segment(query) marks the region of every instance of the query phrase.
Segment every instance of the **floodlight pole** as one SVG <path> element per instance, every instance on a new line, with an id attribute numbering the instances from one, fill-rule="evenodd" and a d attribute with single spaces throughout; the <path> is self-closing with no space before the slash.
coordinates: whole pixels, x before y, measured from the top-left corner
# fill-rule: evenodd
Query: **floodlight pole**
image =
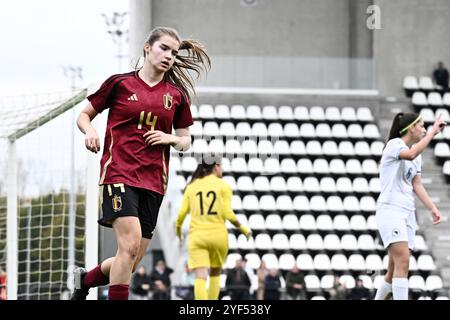
<path id="1" fill-rule="evenodd" d="M 113 12 L 111 17 L 103 13 L 102 15 L 105 20 L 108 30 L 107 32 L 111 35 L 114 44 L 115 44 L 117 52 L 116 57 L 118 61 L 118 73 L 122 72 L 122 59 L 127 56 L 123 54 L 122 55 L 123 41 L 128 42 L 128 29 L 123 29 L 122 25 L 128 12 Z"/>

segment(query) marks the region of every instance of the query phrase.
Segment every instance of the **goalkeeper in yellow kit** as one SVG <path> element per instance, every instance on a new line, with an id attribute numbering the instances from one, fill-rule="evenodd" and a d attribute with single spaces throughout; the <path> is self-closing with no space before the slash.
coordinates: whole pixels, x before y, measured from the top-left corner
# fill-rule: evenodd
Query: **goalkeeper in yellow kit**
<path id="1" fill-rule="evenodd" d="M 232 191 L 230 187 L 222 178 L 222 169 L 219 163 L 208 164 L 204 162 L 198 165 L 185 189 L 182 203 L 176 223 L 177 235 L 181 241 L 181 228 L 187 213 L 191 213 L 188 248 L 189 259 L 188 264 L 189 268 L 194 270 L 195 275 L 194 294 L 196 300 L 217 300 L 220 292 L 220 273 L 228 252 L 228 232 L 225 224 L 227 219 L 247 237 L 251 236 L 251 230 L 238 221 L 231 207 L 232 197 Z M 209 289 L 205 288 L 209 270 Z"/>

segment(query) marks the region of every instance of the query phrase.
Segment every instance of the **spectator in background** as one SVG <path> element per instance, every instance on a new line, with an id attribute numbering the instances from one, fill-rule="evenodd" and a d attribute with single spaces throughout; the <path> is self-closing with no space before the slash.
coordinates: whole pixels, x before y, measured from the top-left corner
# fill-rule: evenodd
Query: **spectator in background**
<path id="1" fill-rule="evenodd" d="M 435 81 L 437 85 L 442 87 L 442 92 L 447 92 L 449 88 L 449 73 L 447 69 L 444 66 L 443 62 L 439 61 L 437 65 L 437 68 L 434 70 L 433 75 Z"/>
<path id="2" fill-rule="evenodd" d="M 347 289 L 345 285 L 340 281 L 339 277 L 335 277 L 335 282 L 333 286 L 330 290 L 329 292 L 330 294 L 329 300 L 347 300 Z"/>
<path id="3" fill-rule="evenodd" d="M 167 267 L 163 260 L 159 260 L 156 264 L 154 269 L 151 274 L 150 277 L 153 293 L 153 300 L 170 300 L 170 296 L 171 284 L 170 275 L 173 271 L 171 268 Z"/>
<path id="4" fill-rule="evenodd" d="M 189 268 L 187 263 L 186 262 L 185 267 L 185 268 L 181 275 L 179 286 L 176 289 L 176 295 L 184 300 L 194 300 L 194 296 L 195 274 Z"/>
<path id="5" fill-rule="evenodd" d="M 265 280 L 265 279 L 268 274 L 268 270 L 264 261 L 262 260 L 261 259 L 260 265 L 257 271 L 258 287 L 256 297 L 257 300 L 264 300 Z"/>
<path id="6" fill-rule="evenodd" d="M 226 287 L 227 291 L 231 298 L 231 300 L 249 300 L 249 291 L 251 284 L 251 282 L 246 271 L 244 270 L 243 265 L 243 261 L 237 258 L 236 263 L 234 268 L 229 270 L 227 275 L 226 282 Z"/>
<path id="7" fill-rule="evenodd" d="M 145 300 L 149 299 L 150 287 L 151 283 L 149 275 L 147 274 L 144 266 L 140 266 L 137 271 L 138 272 L 134 273 L 132 278 L 131 285 L 132 300 Z"/>
<path id="8" fill-rule="evenodd" d="M 286 279 L 286 288 L 287 298 L 290 300 L 306 300 L 306 287 L 304 278 L 304 274 L 303 274 L 295 263 L 293 267 L 287 274 Z"/>
<path id="9" fill-rule="evenodd" d="M 2 301 L 6 300 L 6 274 L 4 270 L 3 270 L 1 266 L 0 267 L 0 301 Z"/>
<path id="10" fill-rule="evenodd" d="M 349 296 L 349 300 L 370 300 L 371 296 L 370 292 L 368 288 L 364 287 L 362 279 L 358 279 L 357 278 L 355 287 L 350 290 Z"/>
<path id="11" fill-rule="evenodd" d="M 278 270 L 273 268 L 269 270 L 269 274 L 267 275 L 265 279 L 265 283 L 264 300 L 279 300 L 280 298 L 281 280 L 279 275 Z"/>

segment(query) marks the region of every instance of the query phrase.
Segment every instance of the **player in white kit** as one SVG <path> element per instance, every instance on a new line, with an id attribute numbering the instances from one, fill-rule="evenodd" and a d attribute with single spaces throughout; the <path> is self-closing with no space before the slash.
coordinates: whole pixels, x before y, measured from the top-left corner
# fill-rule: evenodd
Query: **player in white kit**
<path id="1" fill-rule="evenodd" d="M 394 118 L 389 135 L 388 141 L 383 151 L 380 166 L 380 175 L 381 191 L 377 201 L 376 220 L 378 228 L 384 247 L 388 249 L 389 261 L 386 274 L 376 293 L 375 300 L 383 300 L 392 292 L 393 300 L 408 300 L 408 277 L 410 252 L 414 247 L 416 223 L 414 196 L 414 192 L 419 199 L 431 212 L 433 224 L 438 224 L 441 220 L 441 213 L 432 201 L 424 187 L 421 180 L 421 154 L 433 138 L 437 134 L 444 128 L 446 124 L 439 115 L 431 129 L 427 134 L 423 121 L 420 116 L 414 113 L 398 113 Z"/>

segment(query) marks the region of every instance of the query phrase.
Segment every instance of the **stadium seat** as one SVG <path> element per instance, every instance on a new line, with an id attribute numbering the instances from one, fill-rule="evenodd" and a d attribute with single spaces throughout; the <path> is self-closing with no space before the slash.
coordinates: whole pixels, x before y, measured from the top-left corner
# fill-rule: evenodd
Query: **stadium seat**
<path id="1" fill-rule="evenodd" d="M 243 141 L 242 142 L 240 149 L 240 152 L 246 154 L 253 156 L 259 155 L 258 154 L 258 146 L 255 140 L 251 139 L 247 139 Z M 252 160 L 254 159 L 249 159 Z M 262 159 L 257 159 L 260 160 Z"/>
<path id="2" fill-rule="evenodd" d="M 237 184 L 235 178 L 232 176 L 223 176 L 223 178 L 228 184 L 232 190 L 236 190 L 237 188 Z"/>
<path id="3" fill-rule="evenodd" d="M 257 176 L 254 181 L 254 190 L 258 192 L 265 193 L 267 193 L 271 191 L 271 185 L 270 185 L 268 177 L 262 176 Z"/>
<path id="4" fill-rule="evenodd" d="M 341 282 L 347 289 L 351 289 L 355 287 L 355 280 L 353 276 L 351 275 L 343 275 L 339 277 L 340 284 Z"/>
<path id="5" fill-rule="evenodd" d="M 348 265 L 350 269 L 350 270 L 357 271 L 364 271 L 366 267 L 365 261 L 364 257 L 360 254 L 351 254 L 348 259 Z"/>
<path id="6" fill-rule="evenodd" d="M 435 88 L 431 78 L 427 76 L 421 76 L 419 79 L 419 87 L 420 89 L 425 91 L 426 92 L 433 91 Z"/>
<path id="7" fill-rule="evenodd" d="M 269 214 L 266 218 L 266 229 L 274 231 L 281 231 L 283 228 L 282 221 L 280 215 L 276 214 Z"/>
<path id="8" fill-rule="evenodd" d="M 418 271 L 417 262 L 417 260 L 414 255 L 410 255 L 409 267 L 409 271 Z"/>
<path id="9" fill-rule="evenodd" d="M 301 134 L 301 129 L 299 129 L 298 125 L 294 123 L 287 123 L 284 127 L 283 131 L 284 131 L 283 135 L 287 138 L 289 139 L 293 139 L 298 138 Z M 310 135 L 310 137 L 315 137 L 314 128 L 315 127 L 311 124 L 307 124 L 307 125 L 304 130 L 305 130 L 306 134 Z"/>
<path id="10" fill-rule="evenodd" d="M 333 174 L 338 175 L 342 175 L 347 173 L 346 171 L 346 167 L 344 161 L 341 159 L 332 159 L 329 163 L 330 172 Z M 339 190 L 338 184 L 337 187 Z M 351 185 L 351 182 L 350 183 Z"/>
<path id="11" fill-rule="evenodd" d="M 303 123 L 300 127 L 299 132 L 300 136 L 304 138 L 308 138 L 311 139 L 316 137 L 315 128 L 313 124 L 311 123 Z M 287 124 L 285 127 L 285 136 L 288 137 L 286 130 L 286 129 Z"/>
<path id="12" fill-rule="evenodd" d="M 364 126 L 363 133 L 365 138 L 370 139 L 380 139 L 380 134 L 377 125 L 373 124 L 367 124 Z"/>
<path id="13" fill-rule="evenodd" d="M 425 282 L 422 276 L 418 275 L 411 275 L 409 278 L 409 289 L 412 290 L 419 290 L 421 291 L 426 290 Z"/>
<path id="14" fill-rule="evenodd" d="M 417 91 L 412 94 L 412 103 L 413 105 L 419 107 L 417 108 L 427 107 L 428 105 L 428 100 L 426 94 L 422 92 Z"/>
<path id="15" fill-rule="evenodd" d="M 271 269 L 279 269 L 279 265 L 277 256 L 275 254 L 271 253 L 265 253 L 261 258 L 265 263 L 266 264 L 266 268 L 270 270 Z"/>
<path id="16" fill-rule="evenodd" d="M 329 172 L 329 170 L 328 161 L 325 159 L 318 158 L 320 159 L 315 159 L 313 163 L 313 172 L 317 174 L 328 174 Z"/>
<path id="17" fill-rule="evenodd" d="M 326 201 L 326 203 L 327 211 L 335 213 L 338 213 L 343 211 L 343 206 L 342 199 L 338 196 L 329 196 Z"/>
<path id="18" fill-rule="evenodd" d="M 293 205 L 291 197 L 290 197 L 286 195 L 281 195 L 277 197 L 276 202 L 276 210 L 283 214 L 294 211 L 293 210 Z"/>
<path id="19" fill-rule="evenodd" d="M 384 142 L 378 141 L 373 141 L 370 148 L 371 149 L 371 153 L 372 155 L 377 157 L 381 157 L 384 146 L 385 145 Z"/>
<path id="20" fill-rule="evenodd" d="M 233 250 L 237 249 L 237 241 L 236 237 L 233 233 L 229 233 L 228 236 L 228 244 L 229 250 Z"/>
<path id="21" fill-rule="evenodd" d="M 311 197 L 310 202 L 310 207 L 311 211 L 321 213 L 319 212 L 324 212 L 327 210 L 327 206 L 326 201 L 323 196 L 316 196 L 318 195 Z"/>
<path id="22" fill-rule="evenodd" d="M 287 214 L 283 216 L 282 221 L 283 228 L 284 230 L 293 231 L 298 231 L 299 229 L 299 221 L 296 215 L 294 214 Z"/>
<path id="23" fill-rule="evenodd" d="M 379 193 L 381 191 L 381 187 L 379 178 L 371 178 L 369 182 L 369 188 L 372 193 Z"/>
<path id="24" fill-rule="evenodd" d="M 356 237 L 352 234 L 346 234 L 342 236 L 341 241 L 341 245 L 343 249 L 343 250 L 354 251 L 358 250 L 358 246 Z"/>
<path id="25" fill-rule="evenodd" d="M 215 106 L 214 111 L 214 118 L 220 120 L 226 120 L 230 119 L 230 109 L 228 106 L 228 105 L 223 104 L 219 104 Z"/>
<path id="26" fill-rule="evenodd" d="M 322 253 L 314 256 L 313 263 L 314 261 L 314 266 L 315 270 L 324 271 L 331 270 L 331 262 L 329 256 L 326 254 L 322 254 Z"/>
<path id="27" fill-rule="evenodd" d="M 366 223 L 367 221 L 367 229 L 371 231 L 375 231 L 378 230 L 375 214 L 373 214 L 368 217 Z"/>
<path id="28" fill-rule="evenodd" d="M 310 254 L 304 253 L 306 254 L 301 254 L 297 256 L 296 261 L 298 268 L 301 270 L 307 271 L 314 270 L 314 264 L 313 259 Z"/>
<path id="29" fill-rule="evenodd" d="M 374 198 L 370 196 L 363 196 L 360 200 L 360 207 L 362 212 L 367 213 L 375 212 L 376 210 L 376 202 Z"/>
<path id="30" fill-rule="evenodd" d="M 347 139 L 348 137 L 347 130 L 344 124 L 334 124 L 332 127 L 332 136 L 336 139 Z"/>
<path id="31" fill-rule="evenodd" d="M 234 268 L 236 264 L 236 260 L 241 259 L 243 259 L 242 258 L 241 254 L 237 253 L 229 253 L 227 256 L 224 267 L 226 269 L 230 269 Z"/>
<path id="32" fill-rule="evenodd" d="M 214 119 L 214 109 L 212 105 L 208 104 L 203 104 L 199 106 L 198 111 L 198 117 L 203 120 L 210 120 Z"/>
<path id="33" fill-rule="evenodd" d="M 334 179 L 330 177 L 325 177 L 320 179 L 320 191 L 324 193 L 335 193 L 337 189 L 336 188 L 336 184 Z M 327 203 L 328 205 L 328 201 L 327 199 Z M 328 163 L 327 166 L 328 168 Z"/>
<path id="34" fill-rule="evenodd" d="M 252 131 L 251 133 L 252 137 L 257 137 L 265 139 L 267 139 L 268 135 L 268 130 L 266 124 L 262 122 L 254 122 L 252 126 Z"/>
<path id="35" fill-rule="evenodd" d="M 365 122 L 372 122 L 374 119 L 370 108 L 366 107 L 361 107 L 357 109 L 357 117 L 358 121 Z"/>
<path id="36" fill-rule="evenodd" d="M 227 138 L 234 138 L 236 135 L 235 127 L 233 123 L 232 122 L 226 121 L 227 122 L 222 122 L 219 127 L 219 131 L 221 135 Z"/>
<path id="37" fill-rule="evenodd" d="M 267 128 L 268 136 L 272 138 L 273 139 L 279 139 L 279 138 L 284 136 L 284 130 L 281 124 L 279 123 L 270 123 Z"/>
<path id="38" fill-rule="evenodd" d="M 253 182 L 251 178 L 247 176 L 242 176 L 238 178 L 237 183 L 237 188 L 239 191 L 248 192 L 253 192 L 254 190 Z"/>
<path id="39" fill-rule="evenodd" d="M 333 220 L 333 226 L 335 230 L 340 231 L 346 231 L 350 230 L 350 222 L 348 216 L 341 214 L 339 214 L 335 216 Z"/>
<path id="40" fill-rule="evenodd" d="M 271 156 L 273 153 L 273 146 L 270 140 L 260 140 L 257 145 L 258 145 L 258 153 L 259 155 L 264 157 Z"/>
<path id="41" fill-rule="evenodd" d="M 355 193 L 368 193 L 369 191 L 369 184 L 366 178 L 358 177 L 353 180 L 352 187 Z"/>
<path id="42" fill-rule="evenodd" d="M 373 289 L 373 283 L 372 278 L 368 275 L 360 275 L 359 274 L 358 279 L 362 280 L 363 284 L 363 286 L 370 290 L 371 289 Z"/>
<path id="43" fill-rule="evenodd" d="M 231 160 L 231 170 L 232 172 L 242 174 L 247 172 L 247 164 L 244 158 L 235 158 Z"/>
<path id="44" fill-rule="evenodd" d="M 293 205 L 294 210 L 301 212 L 306 212 L 310 211 L 310 206 L 309 201 L 307 197 L 303 195 L 299 195 L 294 198 Z"/>
<path id="45" fill-rule="evenodd" d="M 267 229 L 266 228 L 266 226 L 264 217 L 260 214 L 253 214 L 249 216 L 248 221 L 248 222 L 250 229 L 254 230 L 258 230 L 258 231 Z"/>
<path id="46" fill-rule="evenodd" d="M 299 193 L 303 192 L 303 184 L 301 178 L 297 177 L 289 177 L 286 183 L 286 187 L 288 192 L 295 193 Z"/>
<path id="47" fill-rule="evenodd" d="M 383 270 L 383 263 L 381 257 L 377 254 L 370 254 L 366 256 L 365 263 L 365 269 L 371 271 L 379 271 Z"/>
<path id="48" fill-rule="evenodd" d="M 224 147 L 224 151 L 227 155 L 232 157 L 240 155 L 244 152 L 243 151 L 241 148 L 241 145 L 239 141 L 237 140 L 231 139 L 227 139 L 227 140 Z"/>
<path id="49" fill-rule="evenodd" d="M 308 156 L 312 156 L 316 157 L 319 156 L 323 154 L 322 147 L 319 141 L 315 140 L 310 140 L 312 141 L 308 141 L 306 145 L 306 154 L 310 155 Z"/>
<path id="50" fill-rule="evenodd" d="M 190 108 L 191 114 L 193 119 L 197 119 L 199 118 L 198 113 L 198 109 L 197 105 L 193 104 L 191 104 Z"/>
<path id="51" fill-rule="evenodd" d="M 195 137 L 201 137 L 203 134 L 203 130 L 202 123 L 199 121 L 194 121 L 193 125 L 190 128 L 190 134 Z"/>
<path id="52" fill-rule="evenodd" d="M 286 183 L 285 179 L 281 176 L 275 176 L 270 179 L 270 190 L 275 193 L 285 193 L 287 190 Z M 283 161 L 281 164 L 282 172 L 283 170 Z M 288 160 L 293 160 L 291 159 L 290 159 Z"/>
<path id="53" fill-rule="evenodd" d="M 278 109 L 278 118 L 282 121 L 292 121 L 294 118 L 294 114 L 293 110 L 295 110 L 290 106 L 280 106 Z"/>
<path id="54" fill-rule="evenodd" d="M 371 251 L 375 250 L 375 245 L 374 240 L 370 234 L 363 234 L 358 237 L 358 246 L 360 250 L 367 251 Z"/>
<path id="55" fill-rule="evenodd" d="M 341 141 L 339 144 L 338 149 L 339 155 L 346 157 L 354 156 L 355 154 L 354 148 L 353 144 L 349 141 Z"/>
<path id="56" fill-rule="evenodd" d="M 310 250 L 314 250 L 319 251 L 324 249 L 322 237 L 318 234 L 311 234 L 307 236 L 306 240 L 307 248 Z"/>
<path id="57" fill-rule="evenodd" d="M 264 106 L 262 110 L 262 116 L 264 120 L 268 121 L 272 121 L 274 122 L 278 120 L 278 113 L 276 108 L 277 107 L 269 105 L 271 106 Z"/>
<path id="58" fill-rule="evenodd" d="M 239 121 L 246 120 L 246 112 L 244 106 L 240 105 L 232 105 L 230 111 L 230 118 L 236 121 Z"/>
<path id="59" fill-rule="evenodd" d="M 278 140 L 274 142 L 273 150 L 274 154 L 283 156 L 286 155 L 290 155 L 290 148 L 289 143 L 285 140 Z"/>
<path id="60" fill-rule="evenodd" d="M 273 195 L 264 195 L 260 198 L 259 202 L 260 210 L 268 212 L 267 211 L 273 212 L 271 211 L 276 211 L 276 203 L 275 199 Z"/>
<path id="61" fill-rule="evenodd" d="M 339 237 L 335 234 L 328 234 L 324 237 L 323 244 L 324 242 L 324 247 L 326 250 L 330 250 L 337 251 L 342 249 Z"/>
<path id="62" fill-rule="evenodd" d="M 355 108 L 351 107 L 343 107 L 341 111 L 341 119 L 347 122 L 353 122 L 357 121 L 357 117 L 356 115 Z"/>
<path id="63" fill-rule="evenodd" d="M 237 246 L 239 250 L 242 250 L 251 251 L 255 249 L 255 246 L 253 237 L 247 238 L 245 235 L 241 234 L 240 234 L 237 239 Z"/>
<path id="64" fill-rule="evenodd" d="M 261 261 L 260 256 L 256 253 L 248 253 L 245 256 L 246 261 L 247 259 L 247 265 L 248 267 L 253 269 L 257 269 L 260 267 Z"/>
<path id="65" fill-rule="evenodd" d="M 278 160 L 278 159 L 273 158 L 269 158 L 264 161 L 264 169 L 263 173 L 266 174 L 272 175 L 277 174 L 281 171 L 280 168 L 280 164 Z"/>
<path id="66" fill-rule="evenodd" d="M 317 275 L 309 274 L 304 277 L 305 285 L 308 291 L 309 290 L 316 290 L 320 289 L 320 281 Z"/>
<path id="67" fill-rule="evenodd" d="M 362 167 L 360 161 L 357 159 L 350 159 L 346 161 L 346 172 L 349 174 L 357 175 L 361 175 L 363 171 L 362 172 Z"/>
<path id="68" fill-rule="evenodd" d="M 330 106 L 326 108 L 325 113 L 325 117 L 327 121 L 332 122 L 337 122 L 341 121 L 341 116 L 339 108 L 338 108 L 334 106 Z"/>
<path id="69" fill-rule="evenodd" d="M 294 250 L 303 250 L 307 249 L 306 242 L 304 235 L 296 233 L 297 234 L 292 234 L 289 238 L 289 244 L 291 249 Z"/>
<path id="70" fill-rule="evenodd" d="M 260 106 L 256 105 L 250 105 L 246 107 L 246 115 L 247 119 L 251 122 L 257 121 L 261 121 L 262 119 L 262 111 Z"/>
<path id="71" fill-rule="evenodd" d="M 332 231 L 333 229 L 333 222 L 330 216 L 331 215 L 325 214 L 321 214 L 323 215 L 319 215 L 316 219 L 316 226 L 318 230 L 323 231 Z"/>
<path id="72" fill-rule="evenodd" d="M 245 195 L 242 202 L 243 209 L 247 211 L 256 211 L 260 210 L 258 198 L 254 195 Z"/>
<path id="73" fill-rule="evenodd" d="M 428 247 L 423 236 L 419 234 L 416 234 L 415 237 L 415 250 L 425 251 L 428 250 Z"/>
<path id="74" fill-rule="evenodd" d="M 348 137 L 355 140 L 360 139 L 363 137 L 363 130 L 360 124 L 350 124 L 347 129 L 348 135 Z"/>
<path id="75" fill-rule="evenodd" d="M 324 108 L 321 106 L 312 106 L 309 111 L 309 115 L 311 120 L 314 121 L 321 122 L 326 120 Z"/>
<path id="76" fill-rule="evenodd" d="M 296 162 L 292 159 L 283 159 L 280 164 L 281 173 L 289 175 L 293 175 L 297 173 L 297 167 Z"/>
<path id="77" fill-rule="evenodd" d="M 301 230 L 306 230 L 310 231 L 315 230 L 317 229 L 316 222 L 314 216 L 310 214 L 304 214 L 300 216 L 299 221 L 299 226 Z"/>
<path id="78" fill-rule="evenodd" d="M 299 159 L 297 163 L 297 172 L 301 174 L 308 175 L 312 175 L 314 171 L 313 170 L 313 165 L 311 160 L 307 158 L 301 158 L 303 159 Z"/>
<path id="79" fill-rule="evenodd" d="M 252 130 L 250 124 L 247 122 L 240 122 L 236 124 L 235 128 L 235 132 L 237 137 L 241 137 L 248 138 L 252 136 Z"/>
<path id="80" fill-rule="evenodd" d="M 443 102 L 445 106 L 449 107 L 450 105 L 450 92 L 446 92 L 443 96 Z"/>
<path id="81" fill-rule="evenodd" d="M 273 248 L 271 239 L 269 235 L 264 233 L 260 233 L 254 238 L 255 248 L 261 250 L 272 250 Z"/>
<path id="82" fill-rule="evenodd" d="M 352 193 L 353 191 L 352 181 L 347 177 L 341 177 L 336 180 L 336 187 L 338 192 L 341 193 Z M 331 162 L 330 165 L 331 167 Z"/>
<path id="83" fill-rule="evenodd" d="M 251 173 L 256 174 L 260 174 L 265 171 L 264 166 L 262 159 L 258 158 L 250 158 L 248 162 L 248 171 Z M 256 188 L 256 184 L 254 184 L 255 186 Z"/>
<path id="84" fill-rule="evenodd" d="M 183 172 L 185 172 L 192 173 L 197 167 L 197 161 L 192 157 L 183 157 L 182 161 L 181 162 L 181 168 Z"/>
<path id="85" fill-rule="evenodd" d="M 316 136 L 317 138 L 324 139 L 328 139 L 332 138 L 332 135 L 330 125 L 327 123 L 319 123 L 315 128 Z"/>
<path id="86" fill-rule="evenodd" d="M 357 156 L 366 158 L 371 156 L 371 149 L 369 145 L 366 141 L 359 141 L 355 143 L 354 148 L 355 153 Z"/>
<path id="87" fill-rule="evenodd" d="M 434 123 L 435 119 L 435 116 L 433 110 L 429 108 L 422 108 L 419 113 L 422 118 L 423 119 L 425 123 Z"/>
<path id="88" fill-rule="evenodd" d="M 285 251 L 290 249 L 289 240 L 286 234 L 282 233 L 277 233 L 272 237 L 272 241 L 273 247 L 275 250 L 281 250 Z M 269 228 L 270 224 L 269 221 L 266 220 L 266 224 L 268 225 Z M 293 259 L 293 260 L 295 264 L 295 259 Z"/>
<path id="89" fill-rule="evenodd" d="M 208 149 L 212 154 L 219 155 L 221 158 L 225 152 L 225 146 L 222 139 L 212 139 L 209 144 L 209 149 Z"/>
<path id="90" fill-rule="evenodd" d="M 295 120 L 302 122 L 306 122 L 310 120 L 308 108 L 304 106 L 296 106 L 294 109 L 294 116 Z"/>
<path id="91" fill-rule="evenodd" d="M 440 93 L 436 92 L 430 92 L 428 95 L 428 105 L 432 107 L 438 108 L 443 106 L 444 104 Z"/>
<path id="92" fill-rule="evenodd" d="M 363 231 L 367 230 L 367 225 L 364 216 L 358 214 L 354 214 L 350 219 L 350 225 L 352 230 L 359 231 Z M 355 197 L 356 201 L 358 200 Z"/>
<path id="93" fill-rule="evenodd" d="M 436 269 L 436 266 L 431 255 L 425 254 L 423 254 L 419 256 L 417 260 L 417 265 L 419 270 L 428 271 L 432 271 Z"/>
<path id="94" fill-rule="evenodd" d="M 291 142 L 290 147 L 290 153 L 294 156 L 302 156 L 306 155 L 306 147 L 303 141 L 297 140 L 295 140 Z"/>
<path id="95" fill-rule="evenodd" d="M 407 97 L 411 97 L 411 96 L 413 92 L 418 90 L 419 88 L 419 84 L 417 78 L 414 76 L 405 76 L 403 80 L 403 87 L 405 91 L 405 93 Z"/>
<path id="96" fill-rule="evenodd" d="M 358 199 L 354 196 L 346 196 L 343 201 L 344 210 L 348 212 L 353 213 L 360 211 L 360 205 Z"/>
<path id="97" fill-rule="evenodd" d="M 335 281 L 335 276 L 331 274 L 325 274 L 327 275 L 323 275 L 320 281 L 320 286 L 322 290 L 329 290 L 332 288 L 333 288 Z"/>
<path id="98" fill-rule="evenodd" d="M 291 270 L 296 263 L 296 260 L 292 254 L 287 253 L 280 255 L 278 262 L 279 268 L 284 271 L 286 271 Z"/>
<path id="99" fill-rule="evenodd" d="M 330 157 L 334 157 L 338 155 L 339 155 L 339 150 L 336 142 L 332 140 L 326 140 L 328 141 L 324 141 L 322 145 L 322 149 L 323 155 Z"/>
<path id="100" fill-rule="evenodd" d="M 232 207 L 234 211 L 242 211 L 243 209 L 242 201 L 239 195 L 233 195 L 232 202 Z"/>

